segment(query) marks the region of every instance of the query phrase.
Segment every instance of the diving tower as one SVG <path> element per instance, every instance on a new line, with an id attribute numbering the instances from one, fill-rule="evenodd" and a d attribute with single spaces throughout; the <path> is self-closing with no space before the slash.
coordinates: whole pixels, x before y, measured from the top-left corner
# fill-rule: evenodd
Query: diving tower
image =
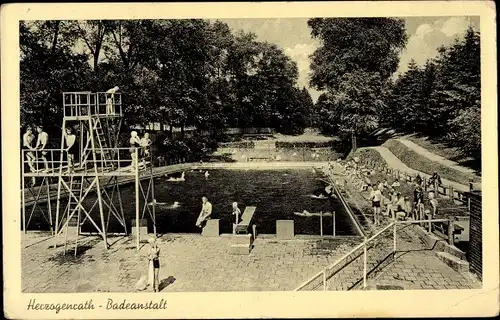
<path id="1" fill-rule="evenodd" d="M 120 132 L 123 122 L 122 98 L 121 93 L 63 92 L 63 117 L 60 149 L 22 150 L 22 217 L 23 231 L 27 231 L 34 212 L 38 208 L 48 224 L 55 239 L 54 248 L 58 238 L 64 233 L 64 245 L 66 251 L 68 231 L 75 232 L 75 256 L 77 251 L 79 237 L 84 234 L 80 229 L 86 222 L 103 238 L 105 248 L 108 248 L 107 238 L 110 220 L 115 219 L 124 231 L 117 233 L 127 235 L 127 225 L 120 192 L 120 184 L 126 181 L 135 183 L 135 209 L 136 245 L 138 250 L 140 245 L 139 222 L 148 214 L 153 226 L 153 231 L 156 236 L 156 225 L 154 199 L 153 158 L 150 147 L 120 147 Z M 68 128 L 74 135 L 74 159 L 70 161 L 67 150 L 66 135 Z M 27 169 L 29 153 L 31 152 L 33 168 Z M 141 180 L 148 180 L 147 190 L 141 185 Z M 25 189 L 31 196 L 30 202 L 26 200 Z M 26 182 L 41 180 L 41 185 Z M 90 199 L 89 194 L 95 194 L 97 199 Z M 51 202 L 54 198 L 56 202 L 55 211 Z M 57 182 L 57 192 L 53 188 Z M 45 202 L 47 210 L 42 210 Z"/>

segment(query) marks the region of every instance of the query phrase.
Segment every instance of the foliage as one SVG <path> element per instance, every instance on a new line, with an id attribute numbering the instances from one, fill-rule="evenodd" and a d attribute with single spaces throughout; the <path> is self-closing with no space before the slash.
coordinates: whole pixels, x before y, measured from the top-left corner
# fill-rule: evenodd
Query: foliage
<path id="1" fill-rule="evenodd" d="M 51 127 L 50 136 L 60 136 L 60 130 L 57 126 L 62 123 L 62 91 L 103 91 L 118 85 L 122 93 L 124 109 L 125 128 L 135 125 L 144 125 L 154 122 L 180 128 L 195 127 L 198 132 L 209 131 L 213 138 L 220 138 L 226 127 L 275 127 L 279 133 L 301 133 L 308 124 L 312 100 L 307 90 L 297 87 L 298 70 L 296 65 L 277 45 L 257 41 L 255 33 L 232 32 L 224 22 L 197 19 L 180 19 L 176 20 L 123 20 L 53 21 L 20 22 L 21 69 L 21 121 L 23 125 L 41 123 Z M 183 158 L 194 156 L 202 149 L 199 139 L 180 142 L 171 141 L 170 151 Z M 53 147 L 57 147 L 57 139 L 52 139 Z"/>
<path id="2" fill-rule="evenodd" d="M 317 89 L 328 91 L 319 102 L 320 107 L 318 111 L 324 132 L 336 132 L 344 137 L 353 135 L 353 143 L 355 136 L 366 133 L 378 125 L 380 111 L 386 109 L 385 102 L 386 87 L 390 77 L 397 69 L 399 61 L 398 55 L 405 45 L 407 41 L 403 20 L 390 18 L 313 18 L 308 21 L 312 36 L 320 40 L 321 45 L 312 55 L 310 84 Z"/>
<path id="3" fill-rule="evenodd" d="M 470 26 L 463 39 L 456 39 L 452 45 L 440 48 L 438 57 L 427 62 L 424 67 L 419 67 L 412 61 L 408 67 L 408 71 L 400 76 L 394 83 L 391 89 L 388 111 L 383 115 L 384 123 L 409 133 L 417 132 L 430 136 L 435 139 L 444 140 L 450 144 L 459 148 L 467 155 L 479 158 L 481 153 L 480 124 L 480 91 L 480 35 Z"/>

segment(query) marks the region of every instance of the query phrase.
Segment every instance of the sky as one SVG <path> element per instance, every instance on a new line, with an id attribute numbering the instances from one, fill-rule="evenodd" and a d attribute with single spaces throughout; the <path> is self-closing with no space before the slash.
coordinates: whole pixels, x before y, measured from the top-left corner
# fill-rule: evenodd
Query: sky
<path id="1" fill-rule="evenodd" d="M 308 83 L 309 65 L 309 57 L 320 44 L 310 36 L 310 30 L 307 25 L 307 18 L 290 18 L 288 19 L 222 19 L 232 30 L 242 30 L 255 33 L 260 41 L 266 41 L 274 43 L 281 47 L 287 55 L 297 63 L 299 74 L 298 84 L 308 89 L 315 102 L 321 93 L 309 87 Z M 409 17 L 404 19 L 406 31 L 409 37 L 406 49 L 400 54 L 400 64 L 396 74 L 406 71 L 408 63 L 413 57 L 417 64 L 422 65 L 430 58 L 436 57 L 439 46 L 451 44 L 456 37 L 463 37 L 470 23 L 479 31 L 479 17 Z"/>

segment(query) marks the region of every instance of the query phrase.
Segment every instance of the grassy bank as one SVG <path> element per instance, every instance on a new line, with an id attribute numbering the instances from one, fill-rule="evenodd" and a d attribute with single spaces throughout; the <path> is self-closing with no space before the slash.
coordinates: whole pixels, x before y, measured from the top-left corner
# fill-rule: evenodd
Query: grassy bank
<path id="1" fill-rule="evenodd" d="M 370 161 L 382 164 L 383 165 L 388 165 L 385 161 L 377 151 L 373 149 L 359 149 L 349 156 L 353 157 L 356 156 L 365 161 Z M 397 189 L 401 194 L 410 198 L 410 201 L 413 201 L 413 195 L 414 187 L 412 183 L 408 183 L 404 180 L 400 180 L 400 185 Z M 375 170 L 374 174 L 369 177 L 372 183 L 387 181 L 390 186 L 394 182 L 394 178 L 384 172 L 380 172 Z M 439 202 L 440 206 L 445 207 L 456 207 L 452 200 L 445 198 L 439 198 Z M 367 206 L 368 210 L 372 210 L 367 200 Z M 364 195 L 367 195 L 366 191 Z"/>
<path id="2" fill-rule="evenodd" d="M 401 161 L 409 167 L 427 174 L 431 175 L 435 172 L 438 172 L 442 178 L 459 183 L 464 185 L 468 185 L 469 179 L 473 179 L 474 182 L 480 182 L 480 180 L 474 175 L 461 172 L 432 161 L 421 155 L 420 155 L 396 140 L 391 139 L 384 143 L 382 146 L 388 149 Z"/>
<path id="3" fill-rule="evenodd" d="M 429 137 L 414 134 L 410 135 L 404 136 L 404 138 L 428 150 L 428 151 L 440 156 L 446 159 L 457 162 L 458 164 L 476 171 L 480 176 L 481 168 L 481 163 L 480 159 L 474 159 L 470 157 L 465 156 L 458 148 L 449 146 L 444 143 L 430 139 Z"/>

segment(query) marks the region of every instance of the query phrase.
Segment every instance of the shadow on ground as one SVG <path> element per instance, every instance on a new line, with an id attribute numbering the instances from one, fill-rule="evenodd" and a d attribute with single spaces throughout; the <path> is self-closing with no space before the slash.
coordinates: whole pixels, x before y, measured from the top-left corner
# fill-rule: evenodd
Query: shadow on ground
<path id="1" fill-rule="evenodd" d="M 159 286 L 159 291 L 161 291 L 167 287 L 171 284 L 173 284 L 176 280 L 176 278 L 172 276 L 170 276 L 160 281 Z"/>

